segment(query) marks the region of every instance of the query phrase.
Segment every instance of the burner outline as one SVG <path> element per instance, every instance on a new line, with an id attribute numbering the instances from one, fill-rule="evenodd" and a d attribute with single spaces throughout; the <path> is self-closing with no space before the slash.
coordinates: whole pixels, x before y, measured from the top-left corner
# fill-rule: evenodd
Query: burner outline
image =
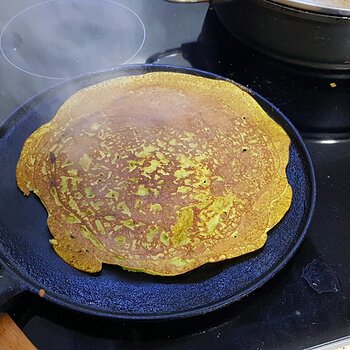
<path id="1" fill-rule="evenodd" d="M 3 56 L 9 64 L 21 71 L 28 74 L 36 77 L 55 80 L 59 80 L 70 79 L 83 74 L 90 73 L 88 72 L 83 72 L 77 75 L 72 76 L 68 77 L 58 77 L 42 75 L 23 68 L 15 64 L 6 54 L 3 48 L 3 36 L 6 31 L 8 26 L 15 20 L 26 12 L 40 6 L 52 3 L 70 3 L 66 0 L 46 0 L 35 4 L 24 9 L 9 19 L 3 28 L 0 34 L 0 51 Z M 129 63 L 132 59 L 136 57 L 143 47 L 146 39 L 146 29 L 144 24 L 142 20 L 137 13 L 128 7 L 115 1 L 111 0 L 102 0 L 103 2 L 110 3 L 114 5 L 118 6 L 128 11 L 135 16 L 141 25 L 143 37 L 140 45 L 133 55 L 125 61 L 118 65 L 123 65 Z M 105 69 L 109 67 L 99 67 L 95 70 Z"/>

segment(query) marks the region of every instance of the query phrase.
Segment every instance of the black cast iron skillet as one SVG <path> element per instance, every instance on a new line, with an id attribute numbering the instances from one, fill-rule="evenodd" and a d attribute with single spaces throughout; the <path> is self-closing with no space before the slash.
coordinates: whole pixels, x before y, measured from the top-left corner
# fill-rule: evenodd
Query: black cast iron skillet
<path id="1" fill-rule="evenodd" d="M 315 201 L 315 179 L 310 157 L 298 132 L 280 112 L 262 97 L 249 91 L 275 121 L 281 125 L 289 135 L 292 141 L 290 149 L 290 160 L 287 170 L 288 178 L 293 190 L 293 199 L 291 208 L 281 222 L 270 231 L 266 245 L 259 251 L 239 258 L 213 264 L 208 264 L 186 274 L 174 277 L 164 277 L 128 272 L 116 266 L 104 266 L 101 273 L 93 275 L 81 272 L 71 267 L 55 254 L 48 241 L 50 237 L 46 222 L 47 214 L 41 203 L 33 194 L 28 198 L 21 193 L 16 184 L 15 169 L 23 144 L 27 137 L 41 125 L 51 119 L 64 101 L 76 91 L 86 86 L 119 76 L 140 74 L 157 71 L 166 71 L 186 73 L 214 79 L 225 79 L 216 75 L 193 69 L 158 65 L 135 65 L 122 67 L 80 76 L 56 85 L 37 95 L 19 107 L 5 122 L 0 128 L 0 261 L 2 268 L 0 282 L 0 303 L 4 305 L 14 296 L 22 291 L 38 293 L 41 288 L 46 292 L 44 297 L 52 302 L 83 313 L 117 319 L 142 320 L 172 319 L 197 315 L 212 311 L 236 301 L 259 287 L 271 278 L 288 262 L 303 240 L 313 212 Z"/>

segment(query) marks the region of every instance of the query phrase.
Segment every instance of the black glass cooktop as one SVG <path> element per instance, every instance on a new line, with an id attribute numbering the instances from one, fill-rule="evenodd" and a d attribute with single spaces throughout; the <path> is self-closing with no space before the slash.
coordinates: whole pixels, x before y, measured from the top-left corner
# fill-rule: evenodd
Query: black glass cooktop
<path id="1" fill-rule="evenodd" d="M 20 104 L 38 92 L 66 78 L 97 69 L 111 67 L 119 64 L 153 62 L 190 66 L 226 76 L 258 92 L 276 105 L 301 130 L 314 164 L 318 189 L 316 210 L 307 237 L 298 252 L 281 272 L 256 292 L 230 306 L 210 314 L 190 319 L 168 322 L 112 322 L 75 313 L 61 308 L 33 295 L 22 295 L 16 299 L 8 311 L 30 340 L 40 349 L 230 349 L 301 349 L 350 335 L 350 256 L 349 252 L 350 204 L 350 72 L 315 71 L 278 62 L 255 52 L 231 37 L 220 24 L 214 10 L 203 4 L 173 4 L 158 0 L 79 0 L 27 1 L 15 0 L 0 3 L 1 46 L 0 65 L 0 122 Z"/>

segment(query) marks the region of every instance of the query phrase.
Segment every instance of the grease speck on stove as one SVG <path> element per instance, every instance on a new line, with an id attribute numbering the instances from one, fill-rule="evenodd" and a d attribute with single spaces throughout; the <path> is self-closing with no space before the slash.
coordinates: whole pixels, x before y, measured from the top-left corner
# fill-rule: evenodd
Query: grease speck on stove
<path id="1" fill-rule="evenodd" d="M 336 275 L 332 269 L 325 263 L 321 262 L 317 260 L 314 260 L 306 266 L 302 271 L 302 277 L 306 280 L 310 287 L 320 294 L 328 292 L 340 292 L 340 287 L 339 282 Z"/>

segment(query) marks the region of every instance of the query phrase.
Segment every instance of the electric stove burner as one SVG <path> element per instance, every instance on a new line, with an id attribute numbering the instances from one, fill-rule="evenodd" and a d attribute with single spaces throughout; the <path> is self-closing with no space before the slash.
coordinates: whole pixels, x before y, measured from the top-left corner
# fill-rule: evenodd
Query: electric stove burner
<path id="1" fill-rule="evenodd" d="M 109 0 L 53 0 L 39 3 L 27 8 L 16 15 L 7 22 L 0 35 L 0 50 L 8 62 L 20 70 L 35 76 L 52 79 L 62 79 L 103 68 L 107 68 L 130 62 L 139 52 L 143 46 L 146 36 L 145 26 L 139 16 L 129 8 L 116 2 Z"/>

